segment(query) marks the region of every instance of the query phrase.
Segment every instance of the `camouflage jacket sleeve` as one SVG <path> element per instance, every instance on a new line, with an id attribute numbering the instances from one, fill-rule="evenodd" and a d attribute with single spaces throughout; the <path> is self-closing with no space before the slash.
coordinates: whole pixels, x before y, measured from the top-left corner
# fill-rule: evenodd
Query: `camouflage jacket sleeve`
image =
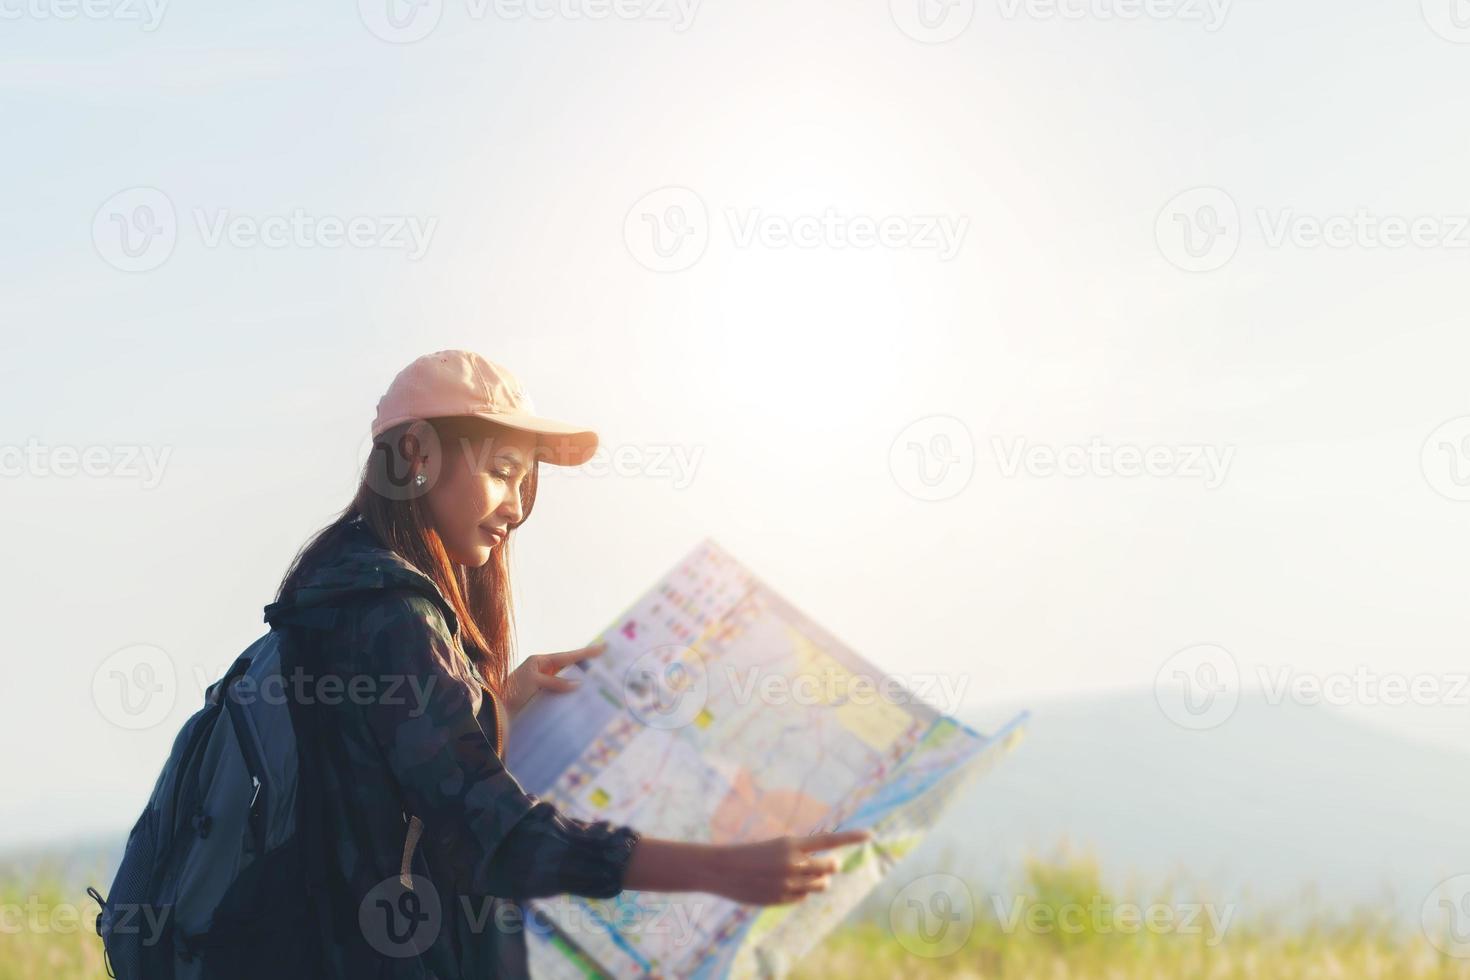
<path id="1" fill-rule="evenodd" d="M 526 793 L 505 768 L 475 718 L 465 672 L 458 667 L 460 655 L 439 609 L 427 598 L 404 593 L 382 595 L 362 617 L 357 648 L 375 674 L 401 680 L 398 698 L 380 697 L 363 702 L 367 725 L 403 793 L 405 808 L 423 822 L 425 843 L 438 855 L 462 893 L 520 899 L 570 893 L 603 899 L 622 891 L 624 872 L 639 835 L 630 828 L 571 819 L 550 804 Z"/>

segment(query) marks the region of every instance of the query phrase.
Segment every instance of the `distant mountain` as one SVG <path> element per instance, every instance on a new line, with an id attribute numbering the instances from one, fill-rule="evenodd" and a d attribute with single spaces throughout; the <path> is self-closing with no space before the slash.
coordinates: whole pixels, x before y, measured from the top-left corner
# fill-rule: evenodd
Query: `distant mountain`
<path id="1" fill-rule="evenodd" d="M 1098 856 L 1106 876 L 1122 887 L 1133 874 L 1149 886 L 1180 878 L 1199 887 L 1200 897 L 1237 903 L 1242 916 L 1300 909 L 1309 892 L 1322 912 L 1345 914 L 1355 907 L 1378 906 L 1414 923 L 1429 891 L 1445 878 L 1470 872 L 1470 754 L 1396 738 L 1327 707 L 1273 706 L 1247 693 L 1231 720 L 1212 731 L 1193 732 L 1176 727 L 1161 713 L 1150 692 L 1033 704 L 1026 737 L 1011 756 L 967 790 L 897 874 L 943 867 L 999 893 L 1013 884 L 1027 854 L 1050 856 L 1064 841 Z M 0 864 L 48 865 L 73 882 L 108 884 L 127 832 L 120 827 L 118 834 L 0 855 Z M 981 731 L 993 730 L 1014 711 L 995 705 L 965 716 Z"/>
<path id="2" fill-rule="evenodd" d="M 1212 731 L 1188 731 L 1169 722 L 1149 692 L 1032 705 L 1027 737 L 1001 765 L 967 790 L 904 867 L 915 869 L 958 865 L 970 879 L 1009 887 L 1027 854 L 1052 855 L 1063 842 L 1096 855 L 1106 876 L 1120 884 L 1135 872 L 1145 883 L 1188 880 L 1208 899 L 1238 902 L 1240 915 L 1300 912 L 1305 900 L 1327 915 L 1372 905 L 1413 923 L 1433 887 L 1450 876 L 1470 873 L 1470 754 L 1389 736 L 1328 707 L 1273 705 L 1247 691 L 1232 719 Z M 994 729 L 1013 712 L 998 706 L 966 716 L 981 731 Z"/>
<path id="3" fill-rule="evenodd" d="M 38 877 L 57 883 L 69 893 L 79 897 L 89 885 L 96 886 L 102 894 L 107 894 L 126 842 L 126 830 L 118 834 L 73 838 L 46 844 L 21 846 L 0 849 L 0 876 L 14 876 L 22 880 L 32 880 Z"/>

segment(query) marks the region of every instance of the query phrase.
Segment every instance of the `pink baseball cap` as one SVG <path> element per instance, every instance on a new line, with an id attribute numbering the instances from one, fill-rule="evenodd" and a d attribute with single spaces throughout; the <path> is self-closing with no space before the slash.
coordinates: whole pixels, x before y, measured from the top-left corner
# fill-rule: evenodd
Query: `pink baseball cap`
<path id="1" fill-rule="evenodd" d="M 445 350 L 419 357 L 397 374 L 378 404 L 371 432 L 374 437 L 403 422 L 442 417 L 465 416 L 485 419 L 512 429 L 538 434 L 538 458 L 555 465 L 576 466 L 589 460 L 599 445 L 596 432 L 570 423 L 537 416 L 523 387 L 510 371 L 474 352 L 462 350 Z"/>

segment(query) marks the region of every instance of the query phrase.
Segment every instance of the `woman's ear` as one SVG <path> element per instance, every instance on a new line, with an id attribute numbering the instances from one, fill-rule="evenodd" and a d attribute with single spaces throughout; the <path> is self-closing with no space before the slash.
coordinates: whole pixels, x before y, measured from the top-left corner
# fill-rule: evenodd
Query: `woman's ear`
<path id="1" fill-rule="evenodd" d="M 410 478 L 416 489 L 424 493 L 437 484 L 444 475 L 444 458 L 441 438 L 435 427 L 427 420 L 418 420 L 412 424 L 401 438 L 401 451 L 409 468 Z"/>

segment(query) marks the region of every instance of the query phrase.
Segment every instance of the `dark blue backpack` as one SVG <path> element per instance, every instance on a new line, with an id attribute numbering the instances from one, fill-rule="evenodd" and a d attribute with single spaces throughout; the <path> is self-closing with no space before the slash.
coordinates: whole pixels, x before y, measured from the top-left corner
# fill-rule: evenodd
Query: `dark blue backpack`
<path id="1" fill-rule="evenodd" d="M 107 899 L 88 889 L 103 908 L 96 921 L 111 974 L 121 980 L 189 980 L 221 977 L 281 980 L 315 975 L 314 944 L 322 930 L 313 905 L 297 825 L 297 753 L 282 660 L 282 634 L 274 629 L 245 650 L 207 692 L 204 706 L 188 719 L 177 736 L 147 805 L 129 835 L 124 854 Z"/>

